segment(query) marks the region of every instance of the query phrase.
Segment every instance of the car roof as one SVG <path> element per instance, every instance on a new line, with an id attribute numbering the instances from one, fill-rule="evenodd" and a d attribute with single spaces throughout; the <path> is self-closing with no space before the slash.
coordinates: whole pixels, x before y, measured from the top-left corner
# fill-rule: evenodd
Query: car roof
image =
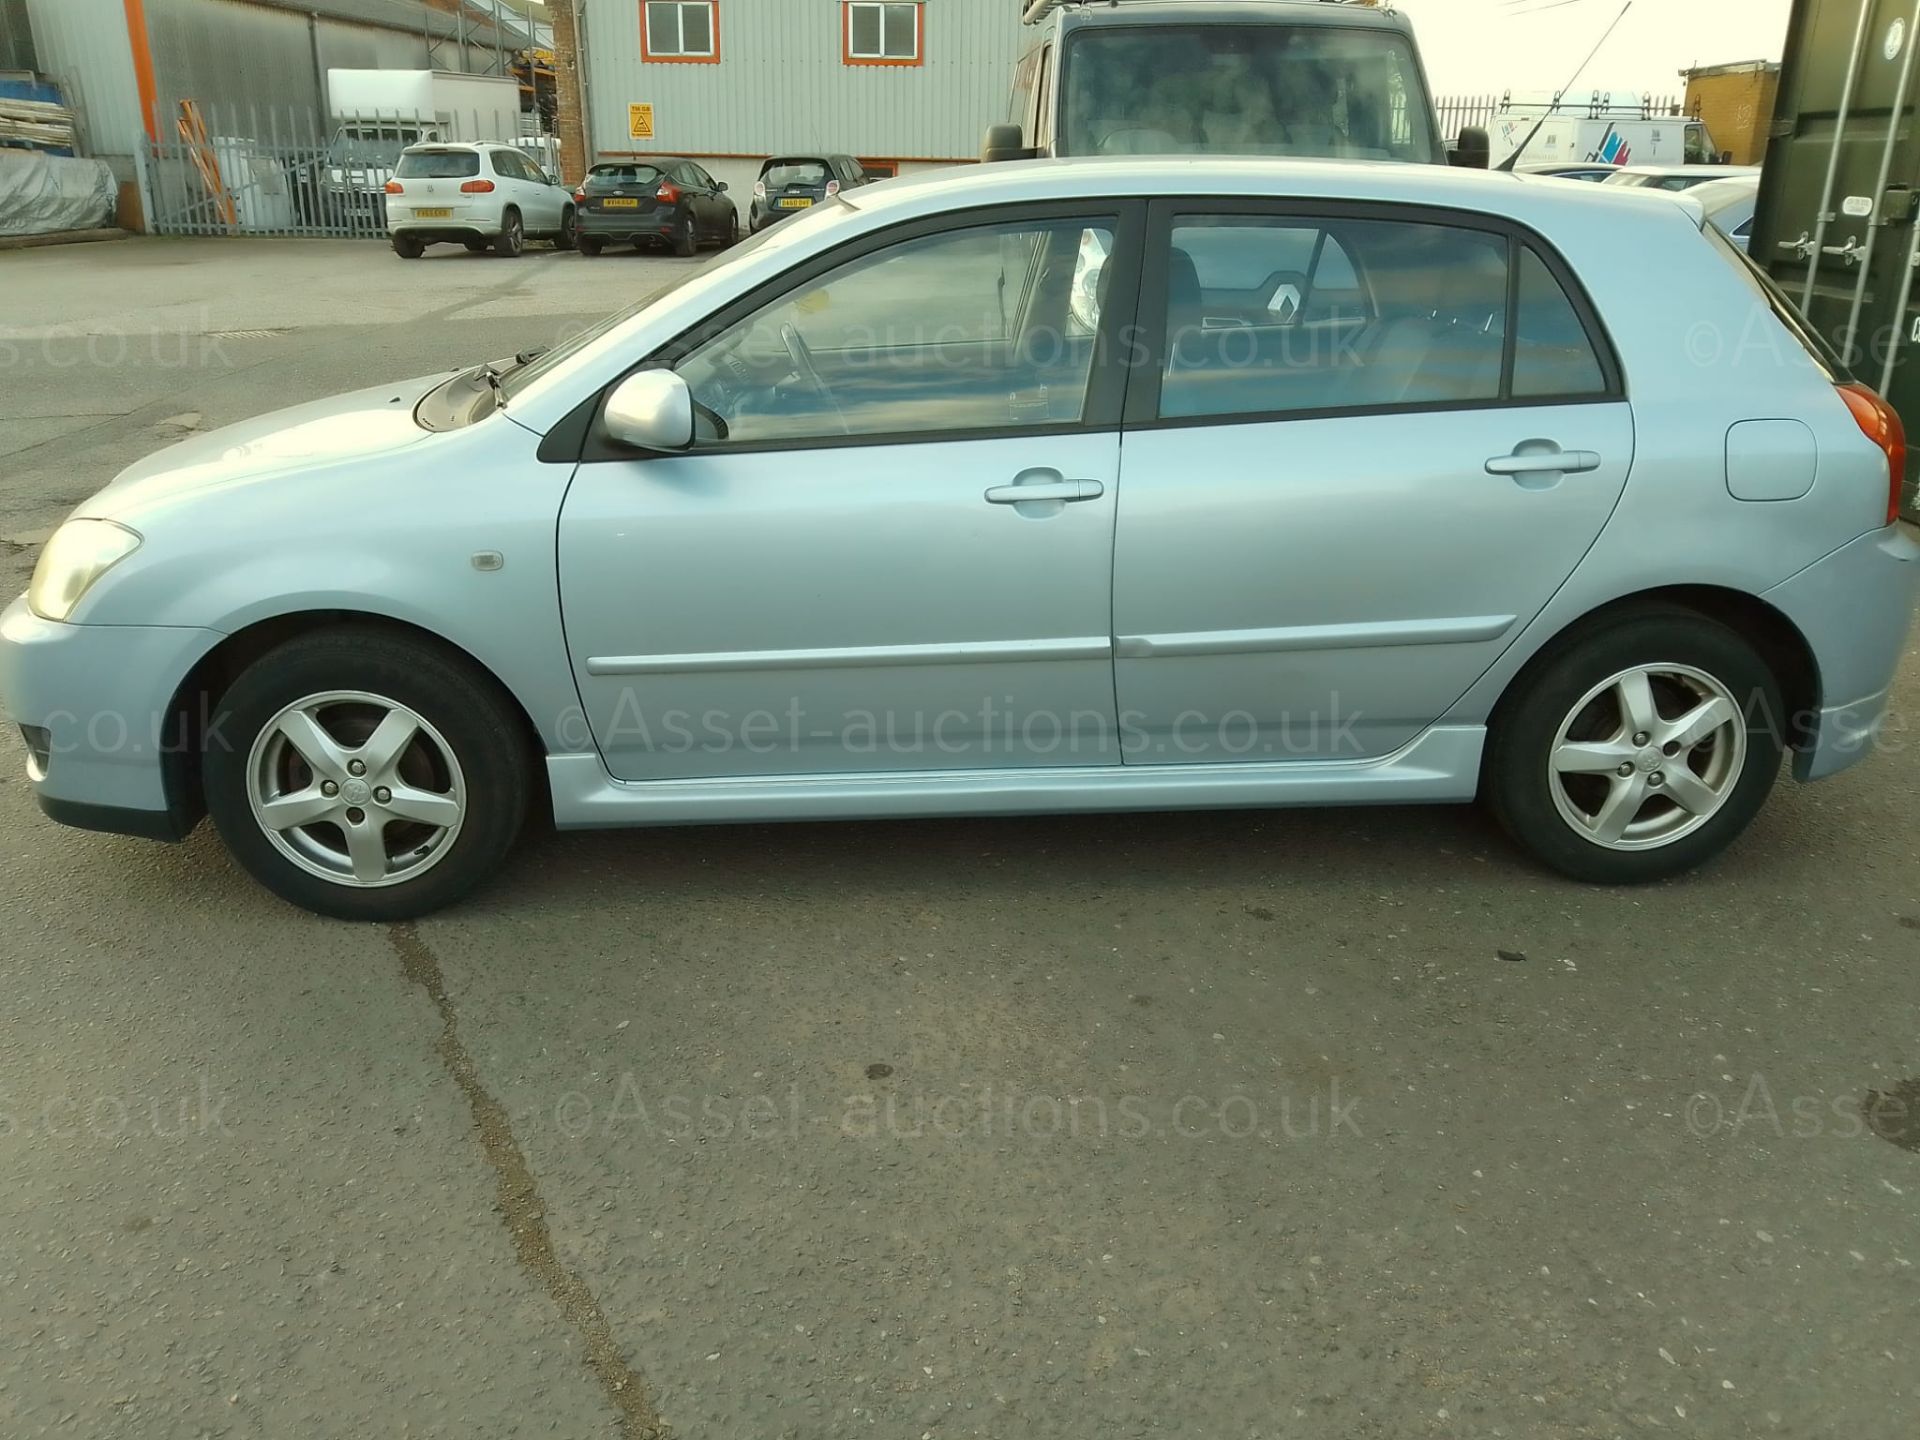
<path id="1" fill-rule="evenodd" d="M 1757 176 L 1760 172 L 1760 166 L 1738 166 L 1696 163 L 1667 165 L 1651 164 L 1631 165 L 1620 167 L 1621 173 L 1643 175 L 1684 177 L 1705 176 L 1716 178 L 1728 178 L 1744 176 Z"/>
<path id="2" fill-rule="evenodd" d="M 902 219 L 988 205 L 1065 200 L 1200 197 L 1367 201 L 1457 209 L 1491 216 L 1577 209 L 1592 219 L 1667 213 L 1684 197 L 1645 188 L 1566 184 L 1552 177 L 1402 162 L 1293 158 L 1184 155 L 1163 157 L 1087 157 L 994 163 L 925 171 L 863 187 L 835 202 L 880 215 L 890 212 Z M 1683 207 L 1698 225 L 1698 207 Z"/>
<path id="3" fill-rule="evenodd" d="M 1710 216 L 1741 204 L 1751 205 L 1757 197 L 1759 178 L 1758 174 L 1738 176 L 1708 181 L 1685 193 Z"/>
<path id="4" fill-rule="evenodd" d="M 1163 24 L 1240 25 L 1270 24 L 1363 27 L 1409 33 L 1408 21 L 1392 9 L 1347 3 L 1330 4 L 1323 0 L 1128 0 L 1124 3 L 1062 5 L 1057 11 L 1064 29 Z"/>
<path id="5" fill-rule="evenodd" d="M 672 156 L 648 155 L 599 161 L 590 167 L 590 171 L 604 169 L 622 169 L 643 166 L 658 169 L 673 165 L 687 163 L 684 157 Z"/>

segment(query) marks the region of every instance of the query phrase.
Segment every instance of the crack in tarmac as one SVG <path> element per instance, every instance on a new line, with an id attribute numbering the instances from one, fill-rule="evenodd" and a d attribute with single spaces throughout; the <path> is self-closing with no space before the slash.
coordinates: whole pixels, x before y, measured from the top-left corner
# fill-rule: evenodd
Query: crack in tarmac
<path id="1" fill-rule="evenodd" d="M 469 1104 L 485 1159 L 497 1176 L 497 1208 L 511 1235 L 518 1263 L 542 1286 L 564 1319 L 581 1335 L 586 1347 L 586 1361 L 616 1410 L 623 1440 L 666 1440 L 669 1433 L 654 1408 L 642 1378 L 625 1361 L 610 1326 L 587 1282 L 559 1261 L 547 1224 L 544 1201 L 503 1106 L 487 1091 L 459 1035 L 458 1020 L 437 959 L 412 922 L 391 924 L 388 935 L 406 977 L 424 990 L 443 1020 L 435 1050 Z"/>

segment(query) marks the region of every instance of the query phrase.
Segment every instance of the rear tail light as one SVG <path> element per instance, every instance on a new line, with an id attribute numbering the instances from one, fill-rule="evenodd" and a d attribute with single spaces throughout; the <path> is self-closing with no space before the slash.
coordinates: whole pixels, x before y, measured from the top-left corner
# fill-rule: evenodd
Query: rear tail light
<path id="1" fill-rule="evenodd" d="M 465 181 L 460 187 L 462 193 L 478 194 L 491 193 L 495 190 L 494 182 L 486 179 Z"/>
<path id="2" fill-rule="evenodd" d="M 835 197 L 840 191 L 840 183 L 836 180 L 830 180 L 825 187 L 825 194 L 827 198 Z"/>
<path id="3" fill-rule="evenodd" d="M 660 202 L 668 204 L 675 204 L 681 199 L 681 191 L 679 187 L 671 182 L 662 182 L 655 193 L 655 199 Z"/>
<path id="4" fill-rule="evenodd" d="M 763 200 L 767 197 L 767 187 L 764 180 L 757 180 L 754 184 L 752 190 L 753 198 Z"/>
<path id="5" fill-rule="evenodd" d="M 398 181 L 390 180 L 385 185 L 385 193 L 393 195 L 404 194 L 404 188 Z"/>
<path id="6" fill-rule="evenodd" d="M 1894 524 L 1898 519 L 1906 466 L 1906 439 L 1902 422 L 1898 414 L 1876 391 L 1859 382 L 1848 382 L 1837 387 L 1862 432 L 1886 453 L 1889 470 L 1889 490 L 1885 524 Z"/>
<path id="7" fill-rule="evenodd" d="M 575 190 L 573 197 L 576 204 L 584 204 L 586 197 L 584 187 Z"/>

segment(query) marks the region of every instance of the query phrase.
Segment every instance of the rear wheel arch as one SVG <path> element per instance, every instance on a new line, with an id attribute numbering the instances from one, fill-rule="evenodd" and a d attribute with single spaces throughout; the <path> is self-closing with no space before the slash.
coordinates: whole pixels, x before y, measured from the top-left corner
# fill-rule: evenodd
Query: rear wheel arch
<path id="1" fill-rule="evenodd" d="M 1569 648 L 1597 630 L 1629 618 L 1652 613 L 1683 611 L 1717 622 L 1738 633 L 1757 650 L 1779 684 L 1785 712 L 1780 718 L 1780 732 L 1789 746 L 1800 749 L 1811 737 L 1811 729 L 1822 704 L 1822 692 L 1817 662 L 1805 637 L 1786 615 L 1756 595 L 1716 585 L 1679 585 L 1638 592 L 1612 600 L 1574 620 L 1541 645 L 1508 682 L 1487 721 L 1490 732 L 1526 691 L 1531 680 Z"/>
<path id="2" fill-rule="evenodd" d="M 164 760 L 167 795 L 189 804 L 197 817 L 201 806 L 200 762 L 207 726 L 220 699 L 244 670 L 264 655 L 288 641 L 323 630 L 357 629 L 380 632 L 433 647 L 472 669 L 498 690 L 509 712 L 520 718 L 521 739 L 533 764 L 536 783 L 544 783 L 544 760 L 549 751 L 527 705 L 491 668 L 464 647 L 424 627 L 373 612 L 345 610 L 320 610 L 288 613 L 257 621 L 227 636 L 202 656 L 182 679 L 170 701 L 166 734 L 170 738 Z"/>

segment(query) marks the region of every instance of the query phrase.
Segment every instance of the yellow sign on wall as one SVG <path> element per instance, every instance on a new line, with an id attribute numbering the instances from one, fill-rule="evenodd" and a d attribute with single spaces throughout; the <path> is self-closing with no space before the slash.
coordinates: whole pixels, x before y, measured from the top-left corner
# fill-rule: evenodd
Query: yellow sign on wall
<path id="1" fill-rule="evenodd" d="M 629 105 L 629 124 L 630 138 L 637 140 L 651 140 L 654 136 L 654 116 L 652 103 L 636 103 Z"/>

